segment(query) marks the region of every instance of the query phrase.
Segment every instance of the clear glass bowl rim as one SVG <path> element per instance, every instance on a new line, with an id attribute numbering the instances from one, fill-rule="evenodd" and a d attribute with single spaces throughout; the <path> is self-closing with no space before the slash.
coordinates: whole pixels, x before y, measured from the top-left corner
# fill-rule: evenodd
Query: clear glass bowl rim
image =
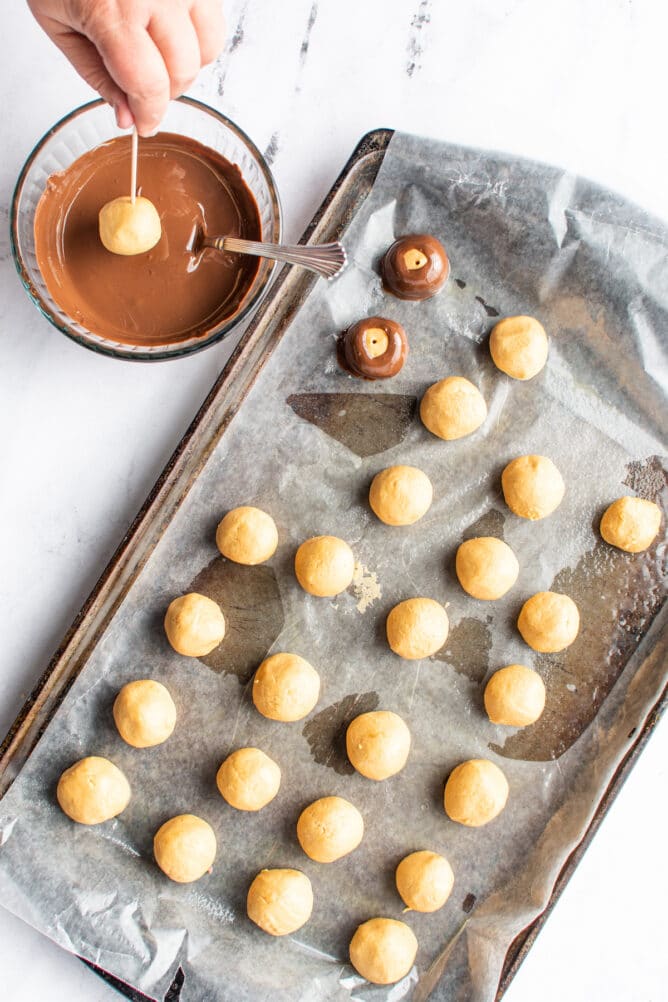
<path id="1" fill-rule="evenodd" d="M 49 307 L 31 281 L 21 253 L 18 229 L 18 207 L 27 175 L 46 143 L 65 125 L 92 109 L 107 104 L 100 97 L 79 106 L 60 118 L 37 142 L 28 156 L 18 176 L 12 197 L 10 215 L 10 246 L 15 266 L 25 290 L 42 315 L 60 332 L 86 348 L 111 357 L 134 361 L 159 361 L 182 357 L 198 352 L 223 339 L 239 326 L 260 303 L 266 294 L 276 271 L 276 262 L 271 262 L 257 288 L 238 314 L 215 327 L 207 337 L 185 346 L 161 346 L 154 351 L 131 350 L 125 351 L 115 345 L 90 341 L 54 316 Z M 282 212 L 280 200 L 272 173 L 263 155 L 245 132 L 230 119 L 206 103 L 188 96 L 181 96 L 175 100 L 213 116 L 233 133 L 247 148 L 256 161 L 267 184 L 274 216 L 274 232 L 270 235 L 273 242 L 280 242 L 282 234 Z"/>

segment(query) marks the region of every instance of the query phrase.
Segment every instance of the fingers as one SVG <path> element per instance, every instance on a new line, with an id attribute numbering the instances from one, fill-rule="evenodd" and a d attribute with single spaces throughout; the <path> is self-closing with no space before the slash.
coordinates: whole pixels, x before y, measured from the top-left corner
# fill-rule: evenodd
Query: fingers
<path id="1" fill-rule="evenodd" d="M 158 129 L 166 111 L 171 92 L 170 79 L 164 60 L 154 41 L 145 29 L 134 25 L 127 25 L 122 33 L 117 30 L 105 31 L 100 37 L 92 39 L 98 48 L 107 71 L 127 97 L 127 103 L 132 114 L 139 134 L 145 136 L 153 134 Z"/>
<path id="2" fill-rule="evenodd" d="M 118 126 L 123 129 L 130 128 L 134 121 L 124 91 L 117 85 L 108 72 L 96 47 L 88 39 L 74 31 L 61 31 L 52 35 L 55 42 L 83 79 L 107 101 L 114 109 Z"/>
<path id="3" fill-rule="evenodd" d="M 34 12 L 39 22 L 68 58 L 80 74 L 115 110 L 119 127 L 128 128 L 134 123 L 142 136 L 154 134 L 159 127 L 170 99 L 181 94 L 190 86 L 202 66 L 214 60 L 223 49 L 225 29 L 221 0 L 189 0 L 189 2 L 156 4 L 159 13 L 148 22 L 105 15 L 103 6 L 93 9 L 93 16 L 75 24 Z M 28 0 L 32 7 L 38 7 L 36 0 Z"/>
<path id="4" fill-rule="evenodd" d="M 199 44 L 201 64 L 203 66 L 214 61 L 223 50 L 225 38 L 225 24 L 221 0 L 195 0 L 190 11 L 190 17 L 198 38 Z"/>
<path id="5" fill-rule="evenodd" d="M 200 47 L 198 38 L 192 21 L 186 10 L 182 9 L 178 12 L 171 10 L 160 13 L 151 19 L 148 28 L 148 33 L 162 56 L 170 80 L 170 97 L 175 98 L 184 93 L 196 78 L 201 66 Z"/>

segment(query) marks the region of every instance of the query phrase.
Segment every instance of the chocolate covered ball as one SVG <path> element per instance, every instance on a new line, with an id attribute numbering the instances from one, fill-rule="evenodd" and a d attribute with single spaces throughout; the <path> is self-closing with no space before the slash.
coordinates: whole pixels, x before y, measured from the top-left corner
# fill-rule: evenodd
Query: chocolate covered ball
<path id="1" fill-rule="evenodd" d="M 441 290 L 447 279 L 450 271 L 449 259 L 443 246 L 435 237 L 427 234 L 411 234 L 395 241 L 388 250 L 382 260 L 381 269 L 384 288 L 399 298 L 407 300 L 425 300 L 435 295 Z"/>
<path id="2" fill-rule="evenodd" d="M 359 320 L 340 335 L 337 347 L 337 356 L 340 366 L 352 375 L 363 379 L 372 380 L 391 378 L 402 369 L 408 353 L 408 343 L 404 329 L 399 323 L 379 316 L 374 316 Z"/>

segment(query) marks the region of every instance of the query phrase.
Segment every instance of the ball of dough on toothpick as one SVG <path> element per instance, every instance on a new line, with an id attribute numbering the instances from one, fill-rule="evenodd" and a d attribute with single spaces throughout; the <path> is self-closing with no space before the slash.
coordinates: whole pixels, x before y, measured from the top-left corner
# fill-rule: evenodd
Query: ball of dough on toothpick
<path id="1" fill-rule="evenodd" d="M 396 869 L 395 878 L 397 889 L 407 909 L 422 912 L 433 912 L 441 908 L 449 898 L 454 882 L 454 874 L 448 861 L 442 856 L 431 851 L 422 850 L 410 854 L 402 859 Z"/>
<path id="2" fill-rule="evenodd" d="M 444 793 L 444 808 L 451 820 L 470 827 L 480 827 L 492 821 L 505 807 L 509 791 L 507 780 L 501 769 L 489 760 L 477 759 L 463 762 L 454 769 L 447 780 Z"/>
<path id="3" fill-rule="evenodd" d="M 137 196 L 133 202 L 130 196 L 121 196 L 105 204 L 99 212 L 99 232 L 101 240 L 106 249 L 115 254 L 123 256 L 133 256 L 147 252 L 159 242 L 162 234 L 160 217 L 153 203 L 145 197 Z"/>
<path id="4" fill-rule="evenodd" d="M 413 524 L 423 517 L 431 505 L 433 494 L 432 484 L 426 474 L 416 467 L 399 465 L 390 467 L 378 473 L 373 479 L 369 493 L 370 506 L 378 518 L 386 524 L 393 526 L 404 526 Z"/>
<path id="5" fill-rule="evenodd" d="M 545 330 L 538 320 L 529 316 L 512 316 L 499 321 L 492 330 L 490 337 L 490 352 L 495 365 L 503 372 L 518 380 L 529 380 L 539 373 L 545 365 L 548 354 L 548 340 Z"/>
<path id="6" fill-rule="evenodd" d="M 442 380 L 429 387 L 423 397 L 420 406 L 420 418 L 427 429 L 435 435 L 445 440 L 455 440 L 471 434 L 483 424 L 487 415 L 487 406 L 481 393 L 470 381 L 462 377 L 454 376 Z"/>
<path id="7" fill-rule="evenodd" d="M 281 780 L 281 772 L 279 766 L 259 748 L 247 747 L 237 750 L 228 756 L 218 770 L 216 781 L 219 792 L 230 805 L 238 810 L 249 811 L 257 811 L 263 808 L 277 795 Z"/>
<path id="8" fill-rule="evenodd" d="M 398 920 L 377 917 L 369 920 L 359 926 L 354 934 L 350 943 L 349 952 L 351 963 L 357 972 L 369 982 L 382 985 L 392 984 L 400 980 L 412 969 L 418 946 L 416 937 L 408 925 Z"/>
<path id="9" fill-rule="evenodd" d="M 661 510 L 654 502 L 636 497 L 626 496 L 617 500 L 610 505 L 601 519 L 600 528 L 601 535 L 606 542 L 629 553 L 638 553 L 648 549 L 659 531 L 661 520 Z"/>
<path id="10" fill-rule="evenodd" d="M 318 700 L 320 689 L 320 678 L 317 671 L 304 659 L 297 655 L 289 653 L 279 653 L 270 656 L 262 662 L 255 675 L 252 688 L 252 696 L 255 707 L 264 717 L 283 722 L 293 722 L 301 719 L 311 712 Z"/>
<path id="11" fill-rule="evenodd" d="M 179 883 L 188 883 L 198 880 L 213 866 L 217 848 L 215 834 L 209 824 L 199 817 L 187 813 L 173 818 L 163 824 L 154 837 L 154 855 L 159 868 L 172 880 Z"/>
<path id="12" fill-rule="evenodd" d="M 165 631 L 170 644 L 177 652 L 186 656 L 201 657 L 209 653 L 219 645 L 225 636 L 225 619 L 219 606 L 212 599 L 197 593 L 189 593 L 173 600 L 168 607 L 164 622 Z"/>
<path id="13" fill-rule="evenodd" d="M 348 588 L 353 579 L 355 562 L 352 551 L 346 542 L 334 536 L 319 536 L 307 540 L 300 545 L 295 556 L 295 573 L 301 587 L 310 594 L 320 597 L 330 597 L 338 594 Z"/>
<path id="14" fill-rule="evenodd" d="M 579 613 L 576 603 L 568 596 L 553 592 L 539 592 L 532 596 L 524 603 L 517 621 L 518 630 L 527 644 L 533 649 L 542 653 L 556 653 L 571 645 L 576 638 L 579 631 L 580 621 Z"/>
<path id="15" fill-rule="evenodd" d="M 495 600 L 505 595 L 516 582 L 519 572 L 519 564 L 513 550 L 503 541 L 494 537 L 478 537 L 466 541 L 459 546 L 456 556 L 456 573 L 462 588 L 474 598 L 485 600 Z"/>
<path id="16" fill-rule="evenodd" d="M 546 517 L 556 510 L 563 498 L 565 491 L 564 481 L 558 469 L 549 458 L 538 455 L 525 455 L 515 459 L 506 466 L 502 474 L 502 489 L 506 503 L 514 514 L 530 520 L 538 520 Z"/>
<path id="17" fill-rule="evenodd" d="M 111 819 L 121 813 L 129 803 L 131 792 L 129 784 L 124 774 L 109 760 L 95 755 L 80 760 L 63 772 L 59 780 L 56 793 L 58 802 L 64 813 L 73 820 L 83 825 L 96 825 Z"/>
<path id="18" fill-rule="evenodd" d="M 541 677 L 536 671 L 523 665 L 513 664 L 496 671 L 488 681 L 484 694 L 484 706 L 491 722 L 507 726 L 522 727 L 532 724 L 539 719 L 544 710 L 546 697 L 545 686 Z"/>
<path id="19" fill-rule="evenodd" d="M 247 897 L 247 913 L 250 919 L 264 931 L 272 936 L 282 936 L 291 934 L 303 926 L 310 918 L 313 907 L 313 895 L 311 883 L 308 877 L 300 871 L 292 869 L 264 869 L 256 876 L 250 886 Z"/>
<path id="20" fill-rule="evenodd" d="M 374 711 L 358 715 L 348 726 L 346 734 L 346 748 L 349 759 L 356 771 L 367 778 L 378 781 L 386 779 L 399 772 L 405 765 L 410 750 L 411 738 L 409 729 L 401 717 L 390 711 Z"/>
<path id="21" fill-rule="evenodd" d="M 364 832 L 364 824 L 362 816 L 355 806 L 341 797 L 331 796 L 315 801 L 302 811 L 297 824 L 297 838 L 303 850 L 309 858 L 322 863 L 334 862 L 353 851 L 361 842 Z"/>
<path id="22" fill-rule="evenodd" d="M 222 555 L 235 562 L 246 565 L 257 565 L 269 559 L 275 553 L 278 543 L 278 534 L 275 522 L 271 516 L 260 509 L 250 506 L 242 506 L 229 511 L 218 525 L 216 533 L 216 544 Z"/>
<path id="23" fill-rule="evenodd" d="M 436 600 L 421 597 L 406 600 L 395 606 L 387 616 L 386 629 L 388 643 L 392 650 L 401 657 L 412 660 L 431 656 L 443 647 L 448 635 L 449 623 L 446 611 Z"/>
<path id="24" fill-rule="evenodd" d="M 116 726 L 122 739 L 133 747 L 144 748 L 156 746 L 167 740 L 173 732 L 176 721 L 176 708 L 169 692 L 163 684 L 153 680 L 137 680 L 124 685 L 116 697 L 113 708 L 113 715 Z"/>

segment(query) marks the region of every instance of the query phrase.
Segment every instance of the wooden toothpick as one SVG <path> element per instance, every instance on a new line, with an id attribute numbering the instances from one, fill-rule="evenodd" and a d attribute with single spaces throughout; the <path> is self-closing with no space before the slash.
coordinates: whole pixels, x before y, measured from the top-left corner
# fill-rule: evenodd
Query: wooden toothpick
<path id="1" fill-rule="evenodd" d="M 131 203 L 134 205 L 136 199 L 137 177 L 138 149 L 138 133 L 135 125 L 132 134 L 132 152 L 131 175 Z"/>

